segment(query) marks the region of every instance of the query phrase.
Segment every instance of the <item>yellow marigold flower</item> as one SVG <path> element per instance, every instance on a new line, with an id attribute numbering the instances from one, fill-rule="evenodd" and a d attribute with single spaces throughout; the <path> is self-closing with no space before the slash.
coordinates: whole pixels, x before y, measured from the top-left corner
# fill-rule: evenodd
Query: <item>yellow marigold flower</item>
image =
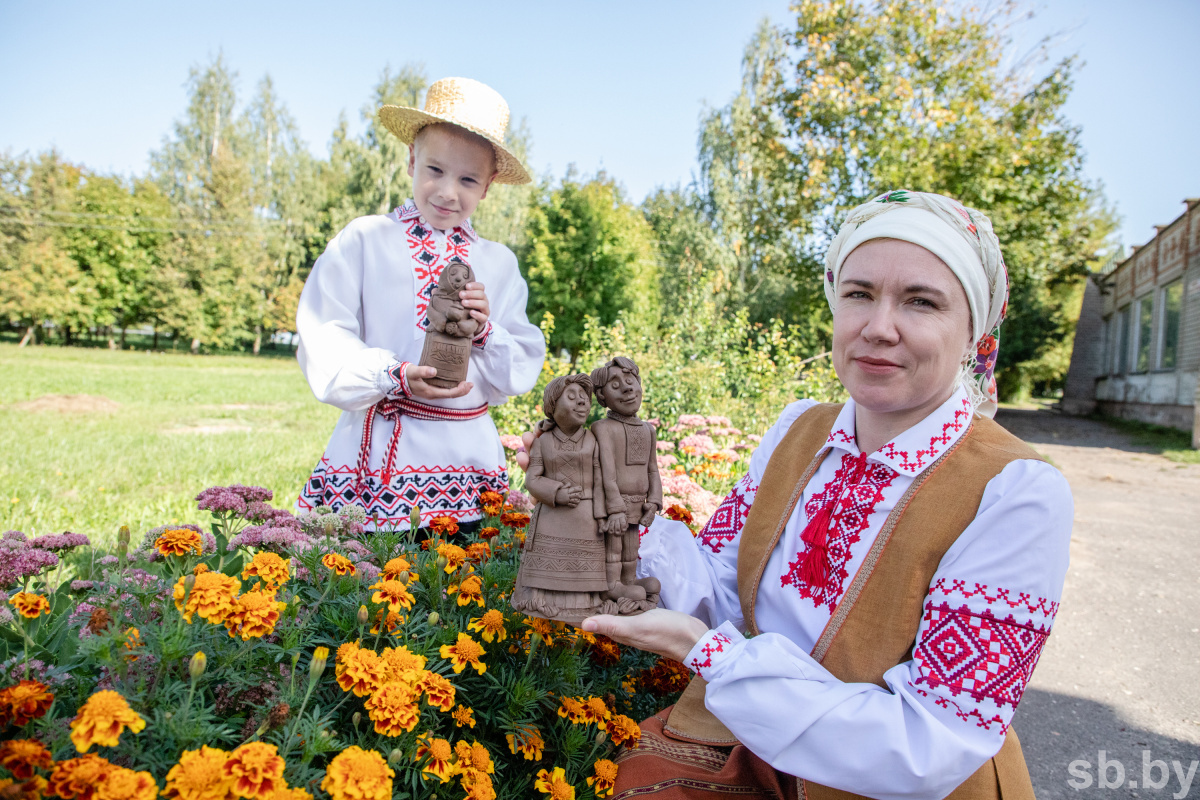
<path id="1" fill-rule="evenodd" d="M 356 651 L 360 649 L 357 642 L 345 642 L 337 648 L 335 659 L 335 673 L 339 678 L 344 671 L 346 662 Z"/>
<path id="2" fill-rule="evenodd" d="M 406 673 L 419 673 L 425 669 L 427 659 L 423 656 L 412 652 L 406 646 L 402 645 L 394 648 L 390 647 L 384 649 L 382 656 L 389 666 L 389 680 L 401 680 Z M 415 684 L 415 680 L 409 682 Z"/>
<path id="3" fill-rule="evenodd" d="M 369 588 L 376 590 L 372 596 L 372 602 L 387 606 L 389 611 L 398 612 L 402 610 L 410 610 L 413 606 L 415 598 L 408 590 L 405 584 L 397 580 L 379 580 Z"/>
<path id="4" fill-rule="evenodd" d="M 251 563 L 246 566 L 242 574 L 243 580 L 248 580 L 252 577 L 256 577 L 261 580 L 266 591 L 274 592 L 290 579 L 290 561 L 274 553 L 263 551 L 255 554 Z"/>
<path id="5" fill-rule="evenodd" d="M 286 786 L 283 776 L 285 765 L 284 759 L 278 754 L 276 746 L 262 742 L 249 742 L 238 747 L 229 756 L 222 769 L 223 776 L 231 780 L 233 791 L 240 797 L 255 800 L 268 800 L 275 791 Z"/>
<path id="6" fill-rule="evenodd" d="M 506 734 L 510 752 L 515 755 L 520 753 L 527 760 L 537 761 L 541 759 L 545 743 L 538 730 L 534 727 L 518 728 L 516 734 Z"/>
<path id="7" fill-rule="evenodd" d="M 49 709 L 54 699 L 54 694 L 48 691 L 47 686 L 36 680 L 22 680 L 16 685 L 0 690 L 0 728 L 11 723 L 22 727 L 32 720 L 42 717 Z"/>
<path id="8" fill-rule="evenodd" d="M 203 543 L 199 533 L 189 529 L 171 529 L 163 532 L 155 541 L 155 548 L 162 556 L 185 556 L 191 553 L 198 555 L 203 553 Z"/>
<path id="9" fill-rule="evenodd" d="M 336 553 L 329 553 L 322 557 L 321 563 L 339 576 L 349 575 L 354 576 L 357 571 L 356 566 L 346 557 Z"/>
<path id="10" fill-rule="evenodd" d="M 596 635 L 577 627 L 573 627 L 572 632 L 575 639 L 584 641 L 590 645 L 594 645 L 597 641 Z"/>
<path id="11" fill-rule="evenodd" d="M 490 753 L 486 747 L 477 741 L 468 744 L 461 740 L 455 744 L 455 764 L 459 772 L 463 773 L 474 772 L 480 772 L 488 774 L 494 774 L 494 764 Z"/>
<path id="12" fill-rule="evenodd" d="M 438 778 L 441 783 L 447 782 L 457 771 L 452 762 L 453 751 L 448 740 L 440 738 L 434 738 L 427 735 L 421 738 L 414 757 L 415 762 L 425 760 L 421 773 L 433 775 Z"/>
<path id="13" fill-rule="evenodd" d="M 239 635 L 245 641 L 272 633 L 282 611 L 286 608 L 286 603 L 275 600 L 274 594 L 256 590 L 247 592 L 236 598 L 232 609 L 223 621 L 231 638 Z"/>
<path id="14" fill-rule="evenodd" d="M 561 629 L 554 621 L 538 617 L 526 617 L 525 624 L 533 631 L 539 634 L 547 646 L 552 645 Z"/>
<path id="15" fill-rule="evenodd" d="M 500 493 L 489 490 L 480 493 L 479 499 L 481 508 L 487 516 L 496 516 L 501 513 L 503 506 L 503 497 Z"/>
<path id="16" fill-rule="evenodd" d="M 38 594 L 23 591 L 14 595 L 9 601 L 24 618 L 34 619 L 43 614 L 51 614 L 51 607 L 48 599 Z"/>
<path id="17" fill-rule="evenodd" d="M 9 771 L 16 780 L 27 780 L 33 777 L 35 768 L 51 769 L 54 764 L 51 754 L 43 744 L 37 739 L 7 740 L 0 745 L 0 765 Z"/>
<path id="18" fill-rule="evenodd" d="M 394 772 L 379 753 L 373 750 L 368 751 L 354 745 L 340 752 L 330 763 L 320 787 L 335 800 L 392 800 Z"/>
<path id="19" fill-rule="evenodd" d="M 459 704 L 452 713 L 452 717 L 459 728 L 466 726 L 471 728 L 475 727 L 476 722 L 473 709 Z"/>
<path id="20" fill-rule="evenodd" d="M 640 740 L 641 732 L 640 728 L 634 720 L 626 716 L 618 714 L 611 717 L 607 724 L 607 730 L 615 746 L 619 746 L 628 742 L 631 747 L 636 747 Z"/>
<path id="21" fill-rule="evenodd" d="M 370 694 L 387 682 L 390 670 L 387 661 L 371 649 L 355 649 L 340 666 L 342 670 L 337 680 L 340 687 L 345 691 L 351 691 L 357 696 L 361 697 Z"/>
<path id="22" fill-rule="evenodd" d="M 181 755 L 177 764 L 168 771 L 166 778 L 166 786 L 162 793 L 164 797 L 182 800 L 233 800 L 236 796 L 232 788 L 233 779 L 225 775 L 223 768 L 231 753 L 221 749 L 202 745 L 199 750 L 185 750 Z"/>
<path id="23" fill-rule="evenodd" d="M 190 624 L 193 613 L 214 624 L 221 624 L 234 606 L 235 598 L 241 587 L 240 581 L 235 578 L 213 570 L 194 577 L 195 582 L 187 599 L 187 606 L 185 610 L 183 603 L 186 592 L 184 585 L 185 578 L 180 578 L 175 585 L 173 594 L 176 607 Z"/>
<path id="24" fill-rule="evenodd" d="M 550 800 L 575 800 L 575 787 L 566 780 L 565 769 L 556 766 L 551 773 L 544 769 L 538 772 L 535 788 L 539 791 L 549 795 Z"/>
<path id="25" fill-rule="evenodd" d="M 586 779 L 588 785 L 592 787 L 597 797 L 604 797 L 612 795 L 618 768 L 616 763 L 607 759 L 600 759 L 594 763 L 594 776 Z"/>
<path id="26" fill-rule="evenodd" d="M 117 692 L 109 690 L 102 690 L 93 694 L 80 709 L 70 724 L 72 732 L 70 737 L 79 752 L 84 753 L 93 744 L 113 747 L 118 744 L 120 734 L 127 728 L 135 734 L 146 728 L 146 721 L 132 710 L 123 696 Z"/>
<path id="27" fill-rule="evenodd" d="M 479 674 L 486 672 L 486 664 L 479 660 L 485 653 L 484 648 L 476 642 L 467 634 L 459 632 L 455 645 L 443 645 L 440 649 L 440 656 L 450 660 L 456 674 L 461 673 L 469 663 Z"/>
<path id="28" fill-rule="evenodd" d="M 380 634 L 385 628 L 388 633 L 392 632 L 406 621 L 406 617 L 396 611 L 392 611 L 386 608 L 380 608 L 375 615 L 375 621 L 370 630 L 371 634 Z"/>
<path id="29" fill-rule="evenodd" d="M 409 585 L 415 583 L 418 579 L 416 572 L 411 563 L 404 556 L 399 556 L 386 562 L 380 576 L 381 580 L 401 580 L 401 575 L 406 575 L 405 582 Z"/>
<path id="30" fill-rule="evenodd" d="M 458 594 L 457 605 L 462 606 L 468 605 L 474 600 L 480 607 L 484 607 L 484 600 L 482 594 L 482 579 L 476 575 L 470 575 L 464 579 L 458 589 Z"/>
<path id="31" fill-rule="evenodd" d="M 567 719 L 574 724 L 584 724 L 588 721 L 585 707 L 583 703 L 580 699 L 572 697 L 563 697 L 558 711 L 558 715 L 563 718 Z"/>
<path id="32" fill-rule="evenodd" d="M 199 575 L 210 571 L 210 568 L 206 564 L 200 563 L 193 566 L 192 573 L 195 575 Z"/>
<path id="33" fill-rule="evenodd" d="M 441 556 L 445 558 L 447 562 L 444 571 L 448 574 L 453 572 L 459 568 L 464 562 L 466 558 L 466 552 L 463 548 L 453 544 L 445 543 L 437 545 L 437 553 Z"/>
<path id="34" fill-rule="evenodd" d="M 419 688 L 425 692 L 426 699 L 429 705 L 444 712 L 450 712 L 454 705 L 456 696 L 456 689 L 448 679 L 437 673 L 425 671 L 420 680 Z"/>
<path id="35" fill-rule="evenodd" d="M 60 761 L 55 764 L 49 780 L 47 794 L 54 795 L 69 800 L 76 798 L 87 800 L 94 797 L 95 787 L 104 782 L 108 774 L 118 768 L 105 759 L 95 754 L 87 754 L 77 758 Z"/>
<path id="36" fill-rule="evenodd" d="M 158 795 L 158 786 L 150 771 L 136 771 L 114 765 L 100 784 L 95 786 L 94 800 L 155 800 Z"/>
<path id="37" fill-rule="evenodd" d="M 375 732 L 388 736 L 397 736 L 413 730 L 419 720 L 418 695 L 412 686 L 402 681 L 395 681 L 384 684 L 369 697 L 365 703 L 369 718 L 375 723 Z"/>
<path id="38" fill-rule="evenodd" d="M 299 787 L 291 788 L 283 787 L 285 788 L 278 789 L 270 796 L 269 800 L 313 800 L 313 795 L 304 789 Z"/>
<path id="39" fill-rule="evenodd" d="M 488 643 L 504 641 L 507 637 L 507 633 L 505 629 L 505 618 L 502 612 L 496 609 L 489 609 L 480 618 L 471 619 L 467 629 L 481 633 L 483 639 Z"/>
<path id="40" fill-rule="evenodd" d="M 606 722 L 612 717 L 612 713 L 602 698 L 592 696 L 588 698 L 583 704 L 585 717 L 588 723 L 594 723 L 598 724 Z"/>
<path id="41" fill-rule="evenodd" d="M 461 781 L 461 786 L 467 793 L 464 800 L 496 800 L 497 796 L 490 775 L 482 772 L 472 771 L 463 774 Z"/>

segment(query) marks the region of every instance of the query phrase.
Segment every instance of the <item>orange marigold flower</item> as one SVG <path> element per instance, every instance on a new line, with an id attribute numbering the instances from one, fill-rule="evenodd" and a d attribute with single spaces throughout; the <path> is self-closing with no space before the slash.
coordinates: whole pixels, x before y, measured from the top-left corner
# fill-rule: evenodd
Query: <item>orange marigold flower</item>
<path id="1" fill-rule="evenodd" d="M 9 601 L 23 617 L 33 619 L 43 614 L 51 614 L 51 608 L 48 599 L 38 594 L 23 591 L 14 595 Z"/>
<path id="2" fill-rule="evenodd" d="M 244 593 L 235 599 L 234 605 L 224 621 L 230 637 L 240 636 L 244 641 L 268 635 L 272 633 L 282 611 L 286 608 L 286 603 L 275 600 L 274 594 L 257 590 Z"/>
<path id="3" fill-rule="evenodd" d="M 537 728 L 533 727 L 520 727 L 515 733 L 506 735 L 510 752 L 515 755 L 520 754 L 527 760 L 536 761 L 541 759 L 545 743 Z"/>
<path id="4" fill-rule="evenodd" d="M 101 783 L 96 787 L 95 800 L 154 800 L 158 795 L 158 786 L 150 771 L 136 771 L 118 766 L 113 766 Z"/>
<path id="5" fill-rule="evenodd" d="M 39 740 L 35 739 L 7 740 L 0 745 L 0 765 L 9 771 L 16 780 L 27 780 L 33 777 L 35 768 L 51 769 L 54 763 L 51 754 Z"/>
<path id="6" fill-rule="evenodd" d="M 388 736 L 399 736 L 403 733 L 412 731 L 419 720 L 418 695 L 410 684 L 402 681 L 393 681 L 384 684 L 367 699 L 364 705 L 377 733 Z"/>
<path id="7" fill-rule="evenodd" d="M 127 728 L 135 734 L 146 728 L 146 721 L 130 708 L 124 697 L 116 691 L 102 690 L 95 693 L 80 707 L 76 716 L 70 723 L 72 732 L 70 737 L 79 752 L 84 753 L 94 744 L 112 747 L 118 744 L 121 733 Z"/>
<path id="8" fill-rule="evenodd" d="M 183 613 L 184 619 L 191 623 L 193 613 L 214 624 L 221 624 L 234 606 L 235 598 L 241 587 L 241 582 L 236 578 L 214 571 L 195 576 L 195 582 L 189 595 L 184 585 L 185 578 L 180 578 L 175 585 L 173 594 L 176 608 Z M 183 603 L 185 594 L 187 594 L 187 607 Z"/>
<path id="9" fill-rule="evenodd" d="M 457 587 L 457 605 L 462 606 L 469 605 L 473 600 L 480 608 L 485 605 L 482 593 L 482 579 L 477 575 L 470 575 L 463 580 L 461 584 Z"/>
<path id="10" fill-rule="evenodd" d="M 504 499 L 500 493 L 489 490 L 480 493 L 479 499 L 481 508 L 487 516 L 495 516 L 501 513 Z"/>
<path id="11" fill-rule="evenodd" d="M 475 771 L 464 772 L 461 782 L 461 786 L 467 793 L 464 800 L 496 800 L 497 795 L 490 775 L 486 773 Z"/>
<path id="12" fill-rule="evenodd" d="M 164 797 L 182 800 L 234 800 L 237 796 L 233 789 L 233 779 L 224 774 L 224 766 L 231 754 L 221 749 L 202 745 L 199 750 L 185 750 L 181 755 L 177 764 L 168 771 L 166 778 L 166 786 L 162 793 Z"/>
<path id="13" fill-rule="evenodd" d="M 491 546 L 486 542 L 477 542 L 468 545 L 465 550 L 467 559 L 474 563 L 480 563 L 487 560 L 491 555 Z"/>
<path id="14" fill-rule="evenodd" d="M 463 564 L 466 558 L 466 551 L 459 546 L 447 543 L 442 543 L 437 546 L 437 553 L 446 559 L 447 563 L 444 570 L 448 574 L 453 572 Z"/>
<path id="15" fill-rule="evenodd" d="M 156 539 L 154 547 L 162 556 L 187 556 L 190 552 L 198 555 L 203 553 L 203 545 L 200 533 L 187 529 L 171 529 L 165 531 Z"/>
<path id="16" fill-rule="evenodd" d="M 630 746 L 635 748 L 640 740 L 641 732 L 640 728 L 634 720 L 624 715 L 616 714 L 607 722 L 607 730 L 614 744 L 619 746 L 628 742 Z"/>
<path id="17" fill-rule="evenodd" d="M 460 773 L 475 773 L 494 774 L 494 763 L 488 750 L 484 745 L 476 741 L 469 744 L 461 740 L 455 744 L 455 765 Z"/>
<path id="18" fill-rule="evenodd" d="M 458 532 L 459 526 L 457 522 L 452 518 L 448 516 L 439 516 L 432 519 L 430 523 L 430 527 L 433 532 L 440 536 L 450 536 Z"/>
<path id="19" fill-rule="evenodd" d="M 387 605 L 389 611 L 398 613 L 402 610 L 410 610 L 413 606 L 415 598 L 408 590 L 403 582 L 391 579 L 378 581 L 369 588 L 376 590 L 372 596 L 372 602 L 379 604 Z"/>
<path id="20" fill-rule="evenodd" d="M 468 634 L 459 632 L 455 645 L 443 645 L 440 649 L 440 656 L 450 660 L 454 668 L 455 673 L 461 673 L 467 665 L 473 666 L 479 675 L 486 672 L 486 665 L 479 658 L 485 654 L 484 648 L 472 639 Z"/>
<path id="21" fill-rule="evenodd" d="M 210 571 L 210 568 L 206 564 L 202 563 L 198 563 L 193 567 L 192 571 L 194 575 L 199 575 Z"/>
<path id="22" fill-rule="evenodd" d="M 271 795 L 270 800 L 313 800 L 313 794 L 300 787 L 290 788 L 285 787 L 277 790 Z"/>
<path id="23" fill-rule="evenodd" d="M 551 773 L 544 769 L 538 772 L 535 788 L 539 791 L 549 795 L 550 800 L 575 800 L 575 787 L 566 780 L 565 769 L 556 766 Z"/>
<path id="24" fill-rule="evenodd" d="M 466 726 L 471 728 L 475 727 L 476 722 L 473 709 L 460 704 L 452 711 L 452 718 L 454 719 L 456 726 L 460 728 Z"/>
<path id="25" fill-rule="evenodd" d="M 592 787 L 597 797 L 604 797 L 612 795 L 618 768 L 616 763 L 607 759 L 598 759 L 594 765 L 594 776 L 587 778 L 588 785 Z"/>
<path id="26" fill-rule="evenodd" d="M 49 780 L 48 793 L 69 800 L 90 800 L 95 797 L 96 789 L 116 766 L 96 754 L 87 754 L 77 758 L 60 761 L 55 764 Z"/>
<path id="27" fill-rule="evenodd" d="M 290 578 L 290 561 L 272 552 L 263 551 L 255 554 L 251 563 L 246 566 L 242 574 L 243 580 L 248 580 L 252 577 L 257 577 L 262 581 L 264 590 L 268 592 L 274 592 L 284 585 Z"/>
<path id="28" fill-rule="evenodd" d="M 479 536 L 486 541 L 491 539 L 499 535 L 499 529 L 495 527 L 484 527 L 479 532 Z"/>
<path id="29" fill-rule="evenodd" d="M 22 782 L 15 782 L 11 779 L 0 779 L 0 796 L 6 800 L 41 800 L 48 787 L 46 779 L 40 776 L 34 776 Z"/>
<path id="30" fill-rule="evenodd" d="M 525 512 L 505 512 L 501 517 L 501 523 L 515 529 L 524 529 L 529 523 L 530 519 L 530 515 Z"/>
<path id="31" fill-rule="evenodd" d="M 406 583 L 410 585 L 416 581 L 417 577 L 409 561 L 405 558 L 401 556 L 389 560 L 385 565 L 381 575 L 381 580 L 399 580 L 401 574 L 406 573 L 408 575 Z"/>
<path id="32" fill-rule="evenodd" d="M 432 775 L 438 778 L 441 783 L 447 782 L 457 771 L 452 761 L 453 751 L 449 741 L 441 738 L 434 738 L 427 735 L 419 739 L 420 743 L 415 753 L 414 760 L 425 762 L 422 768 L 422 773 Z"/>
<path id="33" fill-rule="evenodd" d="M 612 713 L 602 698 L 591 696 L 583 704 L 585 718 L 588 723 L 594 723 L 598 724 L 606 722 L 612 717 Z"/>
<path id="34" fill-rule="evenodd" d="M 345 691 L 351 691 L 357 696 L 361 697 L 372 693 L 388 680 L 390 669 L 386 660 L 371 649 L 355 649 L 338 668 L 342 670 L 337 678 L 339 686 Z"/>
<path id="35" fill-rule="evenodd" d="M 385 608 L 381 608 L 376 612 L 375 621 L 370 630 L 371 634 L 380 634 L 385 628 L 389 634 L 405 622 L 406 618 L 400 613 Z"/>
<path id="36" fill-rule="evenodd" d="M 590 645 L 597 642 L 596 634 L 586 631 L 579 627 L 571 626 L 570 634 L 575 642 L 576 641 L 581 640 Z"/>
<path id="37" fill-rule="evenodd" d="M 360 648 L 357 642 L 345 642 L 337 648 L 335 659 L 335 674 L 339 677 L 343 674 L 346 663 L 354 653 L 358 651 Z"/>
<path id="38" fill-rule="evenodd" d="M 505 618 L 502 612 L 496 609 L 489 609 L 481 617 L 470 620 L 467 629 L 481 633 L 483 639 L 489 643 L 496 641 L 504 641 L 507 637 L 505 626 Z"/>
<path id="39" fill-rule="evenodd" d="M 416 684 L 416 673 L 423 672 L 428 660 L 423 656 L 412 652 L 406 646 L 402 645 L 394 648 L 390 647 L 384 649 L 382 656 L 388 665 L 389 671 L 388 681 L 402 680 L 406 674 L 411 678 L 410 683 Z"/>
<path id="40" fill-rule="evenodd" d="M 341 752 L 330 762 L 320 788 L 328 793 L 335 800 L 391 800 L 394 772 L 379 753 L 373 750 L 368 751 L 354 745 Z"/>
<path id="41" fill-rule="evenodd" d="M 140 637 L 140 632 L 138 628 L 131 627 L 126 632 L 126 638 L 124 644 L 125 649 L 132 651 L 126 657 L 129 661 L 133 661 L 137 660 L 138 656 L 132 652 L 142 645 Z"/>
<path id="42" fill-rule="evenodd" d="M 456 696 L 456 689 L 448 679 L 437 673 L 427 671 L 421 678 L 419 686 L 425 693 L 426 699 L 429 705 L 439 709 L 443 712 L 450 712 L 454 705 Z"/>
<path id="43" fill-rule="evenodd" d="M 694 521 L 693 515 L 690 510 L 683 506 L 678 504 L 673 504 L 663 512 L 666 517 L 670 519 L 682 522 L 690 527 Z"/>
<path id="44" fill-rule="evenodd" d="M 336 553 L 329 553 L 322 557 L 321 563 L 339 576 L 351 575 L 352 576 L 356 574 L 356 566 L 346 557 Z"/>
<path id="45" fill-rule="evenodd" d="M 549 646 L 553 644 L 557 635 L 561 632 L 562 628 L 558 623 L 550 620 L 538 617 L 526 617 L 525 624 L 535 632 L 541 636 L 545 644 Z"/>
<path id="46" fill-rule="evenodd" d="M 619 662 L 621 655 L 620 647 L 614 640 L 600 634 L 589 650 L 589 654 L 594 663 L 601 667 L 612 666 Z"/>
<path id="47" fill-rule="evenodd" d="M 581 699 L 572 697 L 563 697 L 558 712 L 558 716 L 566 719 L 573 724 L 585 724 L 589 721 L 584 704 Z"/>
<path id="48" fill-rule="evenodd" d="M 36 680 L 22 680 L 17 684 L 0 691 L 0 728 L 11 723 L 22 727 L 32 720 L 42 717 L 53 703 L 54 694 L 48 691 L 47 686 Z"/>
<path id="49" fill-rule="evenodd" d="M 230 754 L 222 769 L 222 775 L 232 781 L 232 789 L 239 797 L 255 800 L 270 800 L 271 795 L 278 789 L 287 787 L 283 777 L 285 766 L 284 759 L 279 755 L 275 745 L 256 741 L 241 745 Z"/>

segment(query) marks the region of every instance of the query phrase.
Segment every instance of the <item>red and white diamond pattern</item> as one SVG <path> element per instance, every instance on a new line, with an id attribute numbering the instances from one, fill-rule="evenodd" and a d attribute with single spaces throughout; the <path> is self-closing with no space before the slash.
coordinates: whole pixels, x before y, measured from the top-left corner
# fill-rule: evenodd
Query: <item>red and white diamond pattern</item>
<path id="1" fill-rule="evenodd" d="M 739 536 L 744 525 L 757 491 L 757 485 L 748 473 L 735 486 L 722 502 L 697 536 L 701 544 L 708 547 L 714 554 L 720 553 L 723 548 Z"/>

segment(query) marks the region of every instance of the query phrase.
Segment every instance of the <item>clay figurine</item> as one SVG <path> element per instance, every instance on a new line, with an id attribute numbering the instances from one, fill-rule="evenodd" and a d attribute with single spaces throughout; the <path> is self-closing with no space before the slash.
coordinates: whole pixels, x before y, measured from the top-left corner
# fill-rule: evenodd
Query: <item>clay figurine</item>
<path id="1" fill-rule="evenodd" d="M 530 448 L 530 461 L 526 476 L 526 489 L 538 502 L 532 513 L 512 600 L 512 606 L 523 613 L 579 624 L 584 618 L 600 612 L 604 604 L 601 594 L 609 589 L 605 566 L 605 542 L 598 526 L 606 517 L 598 444 L 592 433 L 584 427 L 591 405 L 592 382 L 587 374 L 575 374 L 554 378 L 544 391 L 543 406 L 547 419 L 540 425 L 541 434 Z"/>
<path id="2" fill-rule="evenodd" d="M 598 443 L 607 517 L 600 527 L 606 538 L 606 573 L 607 587 L 603 597 L 616 603 L 619 614 L 637 613 L 657 606 L 660 583 L 655 577 L 636 579 L 640 526 L 648 526 L 662 506 L 662 488 L 656 460 L 656 437 L 654 427 L 637 417 L 643 395 L 638 367 L 630 358 L 618 357 L 592 372 L 593 391 L 600 405 L 608 409 L 607 417 L 594 423 L 591 430 Z"/>
<path id="3" fill-rule="evenodd" d="M 437 287 L 433 292 L 426 310 L 429 323 L 425 336 L 425 342 L 419 365 L 432 366 L 438 370 L 437 376 L 426 380 L 439 387 L 453 388 L 466 379 L 472 339 L 479 331 L 479 324 L 462 304 L 459 294 L 466 284 L 474 280 L 474 273 L 466 262 L 454 258 L 443 267 Z"/>

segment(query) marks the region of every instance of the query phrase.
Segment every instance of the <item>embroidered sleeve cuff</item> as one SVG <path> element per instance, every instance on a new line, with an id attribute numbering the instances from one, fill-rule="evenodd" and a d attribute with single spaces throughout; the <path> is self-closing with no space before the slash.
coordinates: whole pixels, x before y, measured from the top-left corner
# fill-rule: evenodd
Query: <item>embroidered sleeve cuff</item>
<path id="1" fill-rule="evenodd" d="M 714 671 L 731 656 L 733 649 L 745 639 L 730 621 L 725 621 L 718 628 L 711 630 L 699 640 L 683 661 L 687 667 L 706 680 L 710 679 Z"/>
<path id="2" fill-rule="evenodd" d="M 491 338 L 493 331 L 493 326 L 490 320 L 489 320 L 481 331 L 472 339 L 472 345 L 478 348 L 483 349 Z"/>
<path id="3" fill-rule="evenodd" d="M 411 362 L 397 362 L 387 368 L 385 377 L 386 387 L 385 394 L 389 397 L 409 398 L 412 396 L 406 372 Z"/>

